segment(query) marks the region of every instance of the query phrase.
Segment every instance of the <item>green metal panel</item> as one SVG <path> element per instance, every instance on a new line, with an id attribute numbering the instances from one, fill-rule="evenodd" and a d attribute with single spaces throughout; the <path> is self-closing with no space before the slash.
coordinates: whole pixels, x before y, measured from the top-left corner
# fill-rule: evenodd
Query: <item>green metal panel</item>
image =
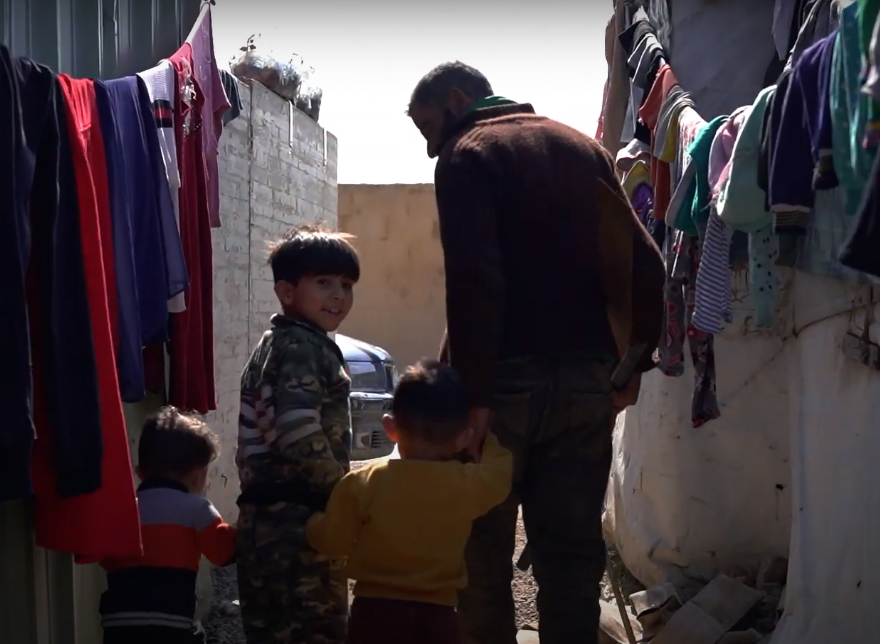
<path id="1" fill-rule="evenodd" d="M 200 0 L 0 0 L 0 39 L 16 54 L 29 57 L 58 71 L 78 77 L 111 78 L 132 74 L 152 66 L 159 60 L 173 53 L 188 33 L 199 12 Z"/>

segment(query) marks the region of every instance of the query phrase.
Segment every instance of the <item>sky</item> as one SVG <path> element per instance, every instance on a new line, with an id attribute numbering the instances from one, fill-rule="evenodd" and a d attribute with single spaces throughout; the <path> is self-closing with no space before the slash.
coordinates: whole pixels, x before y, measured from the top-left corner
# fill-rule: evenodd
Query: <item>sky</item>
<path id="1" fill-rule="evenodd" d="M 284 4 L 278 0 L 217 0 L 213 15 L 215 50 L 218 62 L 225 67 L 252 34 L 260 34 L 262 43 L 284 57 L 299 53 L 316 71 L 315 78 L 324 91 L 319 123 L 339 138 L 338 183 L 433 183 L 434 162 L 426 157 L 424 141 L 405 113 L 411 91 L 419 79 L 435 65 L 458 59 L 484 72 L 497 94 L 533 105 L 538 113 L 554 118 L 591 135 L 595 133 L 605 77 L 604 28 L 613 11 L 610 0 L 549 0 L 520 4 L 495 0 L 448 0 L 442 3 L 411 3 L 317 0 Z"/>

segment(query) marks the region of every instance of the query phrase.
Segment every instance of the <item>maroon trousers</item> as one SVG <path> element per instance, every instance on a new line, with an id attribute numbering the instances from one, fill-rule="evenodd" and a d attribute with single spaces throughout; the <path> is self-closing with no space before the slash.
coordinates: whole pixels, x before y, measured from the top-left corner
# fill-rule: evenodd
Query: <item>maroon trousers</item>
<path id="1" fill-rule="evenodd" d="M 462 638 L 458 616 L 455 608 L 428 603 L 372 598 L 356 597 L 353 602 L 348 625 L 347 644 L 461 644 Z"/>

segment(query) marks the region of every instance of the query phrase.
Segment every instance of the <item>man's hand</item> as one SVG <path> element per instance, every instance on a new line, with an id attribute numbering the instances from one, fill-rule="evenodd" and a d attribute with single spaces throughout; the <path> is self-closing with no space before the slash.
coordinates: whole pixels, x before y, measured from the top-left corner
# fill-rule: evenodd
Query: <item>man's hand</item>
<path id="1" fill-rule="evenodd" d="M 469 423 L 472 433 L 470 442 L 467 448 L 468 455 L 476 462 L 480 462 L 482 447 L 486 436 L 489 430 L 491 417 L 489 408 L 474 408 L 469 413 Z"/>
<path id="2" fill-rule="evenodd" d="M 615 415 L 620 413 L 628 407 L 636 404 L 640 393 L 641 375 L 642 374 L 638 373 L 633 375 L 623 390 L 613 392 L 613 402 Z"/>

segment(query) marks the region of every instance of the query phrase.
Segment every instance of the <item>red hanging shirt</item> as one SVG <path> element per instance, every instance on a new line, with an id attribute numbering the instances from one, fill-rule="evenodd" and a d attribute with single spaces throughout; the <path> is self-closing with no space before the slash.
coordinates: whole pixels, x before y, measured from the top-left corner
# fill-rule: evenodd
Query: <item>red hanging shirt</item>
<path id="1" fill-rule="evenodd" d="M 216 409 L 214 369 L 213 316 L 213 270 L 208 188 L 201 118 L 204 96 L 193 73 L 192 48 L 185 43 L 170 59 L 177 76 L 177 91 L 175 97 L 175 135 L 181 183 L 179 193 L 180 235 L 190 280 L 189 288 L 185 292 L 186 308 L 184 312 L 170 314 L 171 322 L 169 403 L 179 408 L 204 413 Z"/>
<path id="2" fill-rule="evenodd" d="M 59 75 L 58 79 L 65 97 L 69 137 L 74 163 L 89 309 L 99 380 L 101 427 L 104 448 L 101 488 L 93 493 L 62 500 L 56 493 L 48 445 L 52 439 L 37 441 L 34 459 L 34 483 L 36 498 L 36 541 L 41 547 L 75 554 L 79 563 L 97 562 L 104 559 L 138 556 L 142 553 L 140 525 L 129 451 L 129 445 L 119 390 L 114 349 L 118 340 L 118 315 L 114 268 L 115 264 L 105 156 L 93 82 Z M 39 437 L 52 433 L 37 402 L 35 412 Z"/>

